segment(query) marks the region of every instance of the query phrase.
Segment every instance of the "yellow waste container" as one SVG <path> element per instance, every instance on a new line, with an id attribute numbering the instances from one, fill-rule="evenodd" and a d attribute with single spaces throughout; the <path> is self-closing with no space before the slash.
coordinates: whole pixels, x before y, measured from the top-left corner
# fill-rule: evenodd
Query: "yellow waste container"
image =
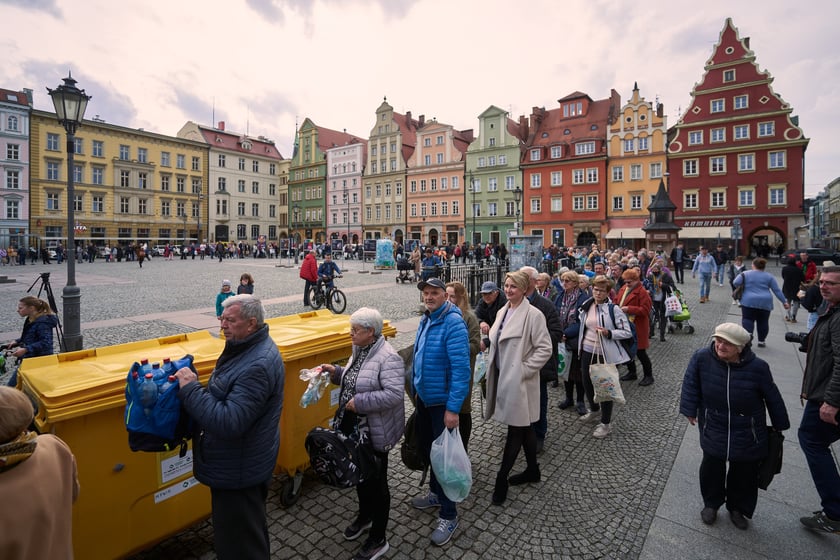
<path id="1" fill-rule="evenodd" d="M 192 353 L 201 382 L 205 384 L 225 343 L 204 331 L 25 360 L 20 369 L 21 388 L 37 403 L 36 426 L 40 432 L 55 434 L 67 443 L 76 457 L 81 490 L 73 511 L 73 536 L 75 557 L 82 559 L 114 559 L 142 550 L 208 517 L 211 511 L 210 490 L 192 477 L 192 450 L 180 459 L 177 451 L 163 453 L 131 452 L 124 422 L 126 376 L 132 363 L 143 358 L 161 362 L 167 357 L 177 359 Z"/>
<path id="2" fill-rule="evenodd" d="M 283 358 L 285 367 L 284 402 L 280 422 L 280 445 L 275 472 L 290 477 L 283 484 L 280 500 L 284 508 L 294 504 L 299 498 L 303 472 L 309 467 L 309 457 L 305 449 L 305 439 L 310 430 L 317 426 L 327 426 L 334 415 L 338 405 L 339 387 L 330 384 L 319 401 L 304 408 L 300 406 L 300 400 L 308 384 L 299 378 L 299 371 L 325 363 L 345 364 L 351 355 L 352 347 L 349 332 L 350 326 L 349 315 L 337 315 L 328 310 L 319 310 L 267 320 L 270 335 L 277 345 Z M 383 336 L 393 337 L 397 330 L 386 320 L 383 329 Z"/>

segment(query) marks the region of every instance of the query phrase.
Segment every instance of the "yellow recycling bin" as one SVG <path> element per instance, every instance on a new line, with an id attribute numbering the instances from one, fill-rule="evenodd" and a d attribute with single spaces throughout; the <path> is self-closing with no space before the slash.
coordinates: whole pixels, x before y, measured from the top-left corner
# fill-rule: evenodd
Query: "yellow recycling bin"
<path id="1" fill-rule="evenodd" d="M 327 426 L 334 415 L 338 405 L 339 387 L 330 384 L 321 399 L 305 408 L 300 406 L 300 400 L 308 384 L 299 378 L 300 370 L 314 367 L 323 363 L 332 363 L 344 365 L 351 355 L 352 347 L 349 332 L 350 326 L 349 315 L 337 315 L 328 310 L 319 310 L 267 320 L 270 335 L 277 345 L 283 358 L 285 367 L 284 402 L 280 422 L 280 447 L 275 470 L 275 474 L 286 474 L 289 478 L 284 482 L 280 497 L 281 505 L 287 507 L 294 504 L 299 498 L 303 472 L 309 467 L 309 457 L 305 449 L 305 439 L 310 430 L 317 426 Z M 382 335 L 390 338 L 396 334 L 396 329 L 385 320 Z"/>
<path id="2" fill-rule="evenodd" d="M 110 559 L 125 556 L 144 549 L 208 517 L 211 511 L 210 490 L 192 477 L 192 449 L 181 459 L 176 451 L 164 453 L 131 452 L 124 422 L 126 376 L 132 363 L 147 357 L 152 363 L 168 357 L 174 360 L 191 353 L 201 381 L 205 384 L 225 343 L 203 331 L 193 333 L 24 360 L 20 372 L 22 388 L 37 403 L 36 426 L 40 432 L 55 434 L 67 443 L 76 457 L 81 490 L 73 511 L 73 539 L 75 557 L 82 559 Z"/>

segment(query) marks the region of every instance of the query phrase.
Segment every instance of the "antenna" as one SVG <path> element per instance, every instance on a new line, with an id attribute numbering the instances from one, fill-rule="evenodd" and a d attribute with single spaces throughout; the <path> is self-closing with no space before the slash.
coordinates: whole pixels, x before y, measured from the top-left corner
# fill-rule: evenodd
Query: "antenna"
<path id="1" fill-rule="evenodd" d="M 215 96 L 213 96 L 212 106 L 211 121 L 211 125 L 214 129 L 215 128 L 217 124 L 215 118 Z"/>

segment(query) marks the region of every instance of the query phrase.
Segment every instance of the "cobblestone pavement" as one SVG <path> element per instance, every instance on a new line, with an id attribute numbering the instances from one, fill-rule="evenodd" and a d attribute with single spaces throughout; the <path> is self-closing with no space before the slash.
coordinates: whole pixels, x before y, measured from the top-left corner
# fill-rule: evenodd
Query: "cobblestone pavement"
<path id="1" fill-rule="evenodd" d="M 505 436 L 504 426 L 480 419 L 478 393 L 473 395 L 475 413 L 470 448 L 475 483 L 468 499 L 459 506 L 460 526 L 451 542 L 441 549 L 430 545 L 428 540 L 437 516 L 410 508 L 407 500 L 422 491 L 419 473 L 406 470 L 395 450 L 389 458 L 392 506 L 388 535 L 391 548 L 387 558 L 570 558 L 638 558 L 687 426 L 678 414 L 679 387 L 690 353 L 707 342 L 712 329 L 730 309 L 729 289 L 713 287 L 711 303 L 697 305 L 697 283 L 688 277 L 684 292 L 691 308 L 694 334 L 679 332 L 667 336 L 667 342 L 651 341 L 650 353 L 656 381 L 651 387 L 639 387 L 636 382 L 624 383 L 627 404 L 615 409 L 612 435 L 602 441 L 590 437 L 594 426 L 578 422 L 576 413 L 557 409 L 562 390 L 550 389 L 549 430 L 544 453 L 540 457 L 542 483 L 512 488 L 504 508 L 490 506 L 490 495 Z M 302 312 L 301 282 L 295 269 L 276 266 L 278 261 L 164 261 L 158 258 L 141 269 L 134 263 L 77 264 L 77 281 L 82 289 L 82 318 L 86 347 L 125 342 L 191 330 L 181 322 L 136 318 L 190 311 L 214 321 L 213 301 L 223 278 L 236 282 L 242 271 L 255 275 L 256 293 L 266 301 L 270 316 Z M 344 542 L 341 533 L 356 514 L 356 492 L 328 488 L 307 473 L 298 503 L 284 510 L 278 497 L 285 479 L 274 479 L 268 502 L 273 558 L 350 558 L 361 544 Z M 337 284 L 348 293 L 348 313 L 362 306 L 378 307 L 385 318 L 397 323 L 416 317 L 420 296 L 412 284 L 396 284 L 396 271 L 360 275 L 360 263 L 351 260 L 347 274 Z M 19 278 L 17 283 L 0 285 L 3 340 L 17 336 L 21 321 L 13 306 L 39 272 L 51 270 L 53 290 L 58 300 L 64 281 L 64 266 L 29 265 L 0 269 L 0 273 Z M 188 529 L 134 557 L 138 559 L 214 558 L 210 521 Z M 398 350 L 411 344 L 415 333 L 403 332 L 392 342 Z M 515 472 L 525 467 L 522 456 Z"/>

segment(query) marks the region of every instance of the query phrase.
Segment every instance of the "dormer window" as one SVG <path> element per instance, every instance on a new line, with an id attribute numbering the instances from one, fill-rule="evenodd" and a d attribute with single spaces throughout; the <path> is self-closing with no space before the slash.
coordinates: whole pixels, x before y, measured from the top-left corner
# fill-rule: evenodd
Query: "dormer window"
<path id="1" fill-rule="evenodd" d="M 241 145 L 242 149 L 247 150 L 251 150 L 252 148 L 252 144 L 250 141 L 246 140 L 245 140 L 241 142 Z"/>
<path id="2" fill-rule="evenodd" d="M 530 161 L 539 161 L 541 158 L 541 150 L 539 149 L 531 149 L 530 152 Z"/>

